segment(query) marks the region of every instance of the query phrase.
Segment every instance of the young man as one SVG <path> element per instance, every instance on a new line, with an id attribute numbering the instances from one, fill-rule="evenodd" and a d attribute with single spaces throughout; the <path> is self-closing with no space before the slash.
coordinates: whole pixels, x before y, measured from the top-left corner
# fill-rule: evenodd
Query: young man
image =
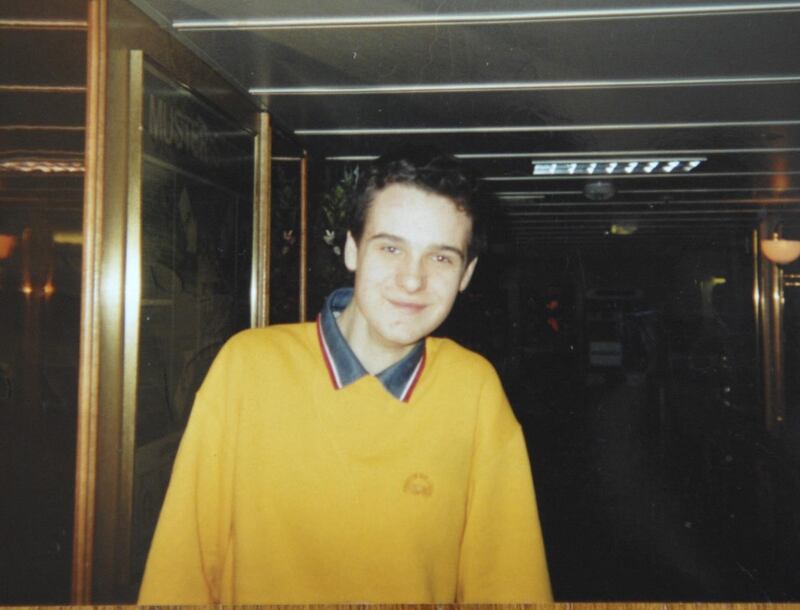
<path id="1" fill-rule="evenodd" d="M 552 599 L 525 442 L 493 368 L 486 360 L 448 340 L 429 337 L 450 312 L 457 294 L 468 286 L 482 240 L 474 181 L 453 157 L 424 151 L 381 158 L 362 179 L 353 222 L 344 247 L 345 264 L 355 275 L 355 289 L 340 289 L 331 294 L 316 322 L 248 330 L 232 338 L 221 351 L 197 395 L 150 552 L 139 599 L 141 604 L 274 603 L 411 603 L 544 602 Z"/>

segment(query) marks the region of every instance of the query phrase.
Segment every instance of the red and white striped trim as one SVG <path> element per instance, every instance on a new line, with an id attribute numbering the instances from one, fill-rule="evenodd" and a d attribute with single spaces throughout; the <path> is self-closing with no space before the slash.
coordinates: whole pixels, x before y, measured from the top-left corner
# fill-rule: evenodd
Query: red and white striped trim
<path id="1" fill-rule="evenodd" d="M 342 384 L 337 371 L 329 348 L 325 340 L 321 325 L 321 314 L 319 314 L 317 318 L 317 332 L 326 367 L 329 373 L 332 383 L 337 390 L 342 388 Z"/>
<path id="2" fill-rule="evenodd" d="M 420 378 L 426 362 L 426 346 L 423 346 L 423 352 L 417 365 L 401 395 L 400 400 L 404 402 L 410 401 L 413 392 Z"/>

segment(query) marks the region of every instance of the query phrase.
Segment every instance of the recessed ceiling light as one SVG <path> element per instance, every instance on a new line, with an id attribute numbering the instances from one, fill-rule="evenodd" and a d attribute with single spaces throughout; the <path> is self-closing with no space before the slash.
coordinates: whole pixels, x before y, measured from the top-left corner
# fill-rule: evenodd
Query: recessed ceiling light
<path id="1" fill-rule="evenodd" d="M 616 189 L 612 183 L 608 181 L 601 180 L 587 183 L 584 187 L 584 195 L 589 199 L 593 201 L 605 201 L 610 199 L 616 194 Z"/>
<path id="2" fill-rule="evenodd" d="M 607 175 L 620 174 L 636 174 L 671 173 L 675 171 L 690 172 L 701 164 L 707 158 L 681 158 L 677 159 L 631 159 L 609 160 L 566 160 L 533 162 L 533 176 L 586 175 L 603 174 Z"/>

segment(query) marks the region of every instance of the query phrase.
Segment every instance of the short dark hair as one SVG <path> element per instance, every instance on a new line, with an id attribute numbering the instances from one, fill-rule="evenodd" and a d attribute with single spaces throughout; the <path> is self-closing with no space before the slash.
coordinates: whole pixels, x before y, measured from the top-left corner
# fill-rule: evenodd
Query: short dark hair
<path id="1" fill-rule="evenodd" d="M 355 190 L 349 224 L 349 229 L 357 243 L 361 240 L 368 211 L 376 196 L 384 189 L 394 184 L 413 186 L 426 192 L 442 196 L 452 201 L 459 210 L 465 212 L 472 221 L 472 229 L 467 250 L 467 261 L 471 261 L 486 248 L 483 203 L 478 176 L 470 167 L 452 155 L 447 154 L 432 146 L 403 147 L 378 158 L 366 171 L 360 173 Z"/>

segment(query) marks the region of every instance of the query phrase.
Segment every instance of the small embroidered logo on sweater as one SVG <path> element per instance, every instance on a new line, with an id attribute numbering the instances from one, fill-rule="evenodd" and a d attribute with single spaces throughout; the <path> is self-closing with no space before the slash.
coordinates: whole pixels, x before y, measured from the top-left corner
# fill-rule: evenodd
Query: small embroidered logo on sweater
<path id="1" fill-rule="evenodd" d="M 433 485 L 430 479 L 427 475 L 420 473 L 414 473 L 406 479 L 404 486 L 404 491 L 411 494 L 428 497 L 432 495 L 433 489 Z"/>

